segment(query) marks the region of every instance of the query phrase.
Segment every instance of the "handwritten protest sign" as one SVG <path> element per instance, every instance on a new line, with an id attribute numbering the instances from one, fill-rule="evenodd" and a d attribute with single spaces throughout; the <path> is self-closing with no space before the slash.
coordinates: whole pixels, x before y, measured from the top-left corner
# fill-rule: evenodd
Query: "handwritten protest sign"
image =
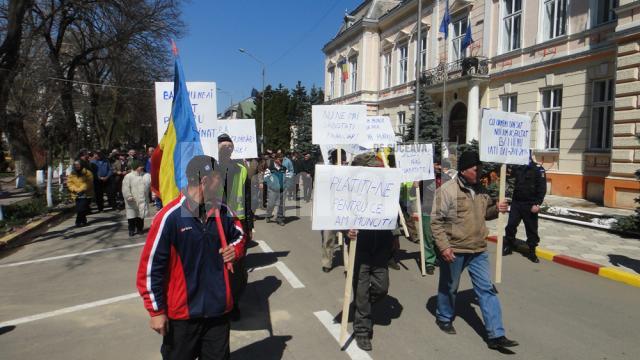
<path id="1" fill-rule="evenodd" d="M 188 82 L 186 83 L 195 119 L 196 125 L 200 134 L 203 150 L 206 155 L 213 156 L 217 151 L 217 144 L 215 132 L 217 117 L 216 90 L 216 82 Z M 173 98 L 173 90 L 174 86 L 173 82 L 155 82 L 155 89 L 156 108 L 157 122 L 157 129 L 158 143 L 162 139 L 170 118 Z"/>
<path id="2" fill-rule="evenodd" d="M 216 145 L 213 157 L 218 159 L 217 142 L 217 137 L 222 133 L 228 134 L 231 138 L 234 144 L 234 150 L 231 156 L 232 159 L 240 159 L 257 158 L 257 140 L 255 123 L 255 119 L 232 119 L 230 120 L 218 120 L 214 140 L 208 140 L 216 142 Z"/>
<path id="3" fill-rule="evenodd" d="M 317 165 L 315 170 L 314 205 L 312 230 L 383 229 L 395 229 L 398 214 L 397 207 L 401 182 L 399 169 Z"/>
<path id="4" fill-rule="evenodd" d="M 435 178 L 433 165 L 433 144 L 407 144 L 405 145 L 397 145 L 395 153 L 397 167 L 402 171 L 402 182 L 409 182 L 434 179 Z"/>
<path id="5" fill-rule="evenodd" d="M 325 165 L 329 165 L 330 163 L 329 159 L 329 155 L 331 151 L 336 149 L 339 147 L 347 153 L 347 159 L 342 159 L 348 161 L 350 157 L 370 151 L 369 149 L 360 146 L 356 144 L 344 145 L 337 145 L 333 144 L 333 145 L 326 144 L 324 145 L 320 145 L 320 150 L 323 157 L 323 161 Z"/>
<path id="6" fill-rule="evenodd" d="M 365 135 L 366 129 L 366 105 L 314 105 L 312 108 L 312 144 L 331 144 L 335 145 L 354 144 L 359 144 L 366 141 Z"/>
<path id="7" fill-rule="evenodd" d="M 490 109 L 484 109 L 481 126 L 480 147 L 480 161 L 502 163 L 500 171 L 499 196 L 499 202 L 505 202 L 506 182 L 506 164 L 516 164 L 525 165 L 529 163 L 529 155 L 531 131 L 531 121 L 530 116 Z M 500 212 L 498 219 L 497 235 L 496 269 L 494 283 L 501 283 L 503 238 L 505 229 L 506 215 Z"/>
<path id="8" fill-rule="evenodd" d="M 480 157 L 481 161 L 502 163 L 505 164 L 520 164 L 525 165 L 529 163 L 529 155 L 531 131 L 531 121 L 529 116 L 489 109 L 484 109 L 481 127 L 480 148 Z"/>
<path id="9" fill-rule="evenodd" d="M 369 149 L 384 147 L 388 146 L 393 147 L 396 143 L 396 136 L 389 117 L 385 116 L 366 117 L 366 140 L 362 143 L 358 143 L 363 147 Z"/>

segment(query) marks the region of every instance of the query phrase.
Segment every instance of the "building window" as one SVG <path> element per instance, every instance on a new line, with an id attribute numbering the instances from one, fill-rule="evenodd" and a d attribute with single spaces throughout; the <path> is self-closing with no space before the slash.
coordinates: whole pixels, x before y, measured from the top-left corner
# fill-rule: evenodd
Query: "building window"
<path id="1" fill-rule="evenodd" d="M 329 77 L 330 77 L 328 93 L 329 93 L 329 99 L 330 99 L 334 98 L 335 92 L 335 72 L 336 68 L 335 67 L 331 67 L 328 71 L 329 73 Z"/>
<path id="2" fill-rule="evenodd" d="M 346 60 L 343 60 L 340 64 L 339 68 L 340 72 L 340 83 L 339 96 L 341 97 L 345 95 L 346 87 L 346 83 L 348 79 L 348 68 L 346 62 Z"/>
<path id="3" fill-rule="evenodd" d="M 388 52 L 382 55 L 383 65 L 383 73 L 382 80 L 383 84 L 382 88 L 387 88 L 391 86 L 391 52 Z"/>
<path id="4" fill-rule="evenodd" d="M 552 150 L 559 150 L 559 140 L 562 100 L 562 89 L 557 88 L 555 89 L 547 89 L 542 91 L 542 104 L 541 113 L 546 130 L 545 145 L 545 149 Z"/>
<path id="5" fill-rule="evenodd" d="M 350 92 L 353 93 L 357 91 L 357 58 L 352 58 L 350 61 Z"/>
<path id="6" fill-rule="evenodd" d="M 609 22 L 613 21 L 617 18 L 614 10 L 618 5 L 618 0 L 595 0 L 594 8 L 595 15 L 593 24 L 598 25 Z"/>
<path id="7" fill-rule="evenodd" d="M 517 95 L 513 94 L 511 95 L 505 95 L 500 97 L 502 111 L 509 112 L 513 112 L 513 113 L 517 112 Z"/>
<path id="8" fill-rule="evenodd" d="M 452 51 L 452 62 L 459 60 L 466 57 L 466 49 L 462 49 L 462 41 L 465 35 L 466 30 L 468 25 L 468 21 L 467 16 L 454 22 L 453 23 Z"/>
<path id="9" fill-rule="evenodd" d="M 596 150 L 607 150 L 611 148 L 612 135 L 611 131 L 612 125 L 613 110 L 614 82 L 612 79 L 595 81 L 593 85 L 591 129 L 590 148 Z"/>
<path id="10" fill-rule="evenodd" d="M 398 77 L 398 84 L 403 84 L 407 82 L 408 78 L 408 71 L 407 67 L 408 63 L 408 48 L 406 44 L 398 47 L 398 70 L 399 68 Z"/>
<path id="11" fill-rule="evenodd" d="M 418 69 L 418 58 L 416 55 L 416 76 L 423 70 L 426 68 L 427 64 L 427 32 L 424 32 L 421 36 L 420 41 L 420 45 L 419 49 L 420 50 L 416 49 L 416 53 L 419 53 L 420 58 L 421 62 L 421 69 Z"/>
<path id="12" fill-rule="evenodd" d="M 502 51 L 506 52 L 518 49 L 521 47 L 521 34 L 522 0 L 503 0 L 503 16 L 502 39 Z"/>
<path id="13" fill-rule="evenodd" d="M 406 131 L 406 115 L 404 111 L 402 111 L 397 113 L 398 115 L 398 133 L 404 138 Z"/>
<path id="14" fill-rule="evenodd" d="M 543 40 L 549 40 L 565 34 L 566 32 L 566 0 L 545 0 L 543 4 Z"/>

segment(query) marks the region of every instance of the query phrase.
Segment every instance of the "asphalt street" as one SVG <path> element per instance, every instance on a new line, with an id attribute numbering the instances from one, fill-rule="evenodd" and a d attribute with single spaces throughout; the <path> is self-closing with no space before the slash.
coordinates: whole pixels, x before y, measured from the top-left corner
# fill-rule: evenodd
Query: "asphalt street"
<path id="1" fill-rule="evenodd" d="M 463 276 L 457 304 L 456 335 L 443 334 L 434 323 L 437 276 L 420 277 L 417 260 L 418 246 L 401 238 L 401 271 L 392 270 L 389 296 L 374 307 L 373 352 L 359 352 L 354 341 L 342 352 L 334 336 L 337 325 L 331 321 L 342 309 L 344 277 L 340 254 L 335 255 L 336 268 L 328 274 L 322 273 L 320 262 L 320 233 L 311 231 L 308 203 L 288 208 L 288 223 L 284 227 L 258 220 L 253 243 L 246 261 L 250 271 L 249 284 L 241 302 L 242 320 L 232 324 L 232 359 L 507 359 L 639 359 L 640 289 L 546 261 L 534 265 L 518 254 L 504 258 L 503 282 L 498 286 L 507 336 L 521 343 L 509 355 L 490 350 L 485 345 L 481 315 L 467 275 Z M 0 254 L 0 359 L 159 359 L 160 336 L 148 328 L 148 316 L 136 294 L 135 276 L 144 236 L 129 238 L 123 213 L 108 212 L 90 216 L 90 227 L 74 229 L 72 218 L 39 237 L 38 242 Z M 493 254 L 495 247 L 491 243 L 488 247 Z"/>

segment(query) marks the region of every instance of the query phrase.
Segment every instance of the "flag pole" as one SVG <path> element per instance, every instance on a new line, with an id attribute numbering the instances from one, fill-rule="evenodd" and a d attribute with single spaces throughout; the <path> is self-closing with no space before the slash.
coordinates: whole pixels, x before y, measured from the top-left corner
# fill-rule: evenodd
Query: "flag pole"
<path id="1" fill-rule="evenodd" d="M 422 6 L 422 1 L 418 0 L 417 36 L 417 55 L 416 84 L 415 117 L 414 115 L 414 143 L 417 144 L 418 142 L 420 131 L 419 133 L 420 105 L 420 79 L 422 72 L 422 65 L 421 32 Z M 424 234 L 422 214 L 422 207 L 420 186 L 416 187 L 416 195 L 415 206 L 418 217 L 417 221 L 420 251 L 420 267 L 422 276 L 426 276 L 424 242 Z"/>

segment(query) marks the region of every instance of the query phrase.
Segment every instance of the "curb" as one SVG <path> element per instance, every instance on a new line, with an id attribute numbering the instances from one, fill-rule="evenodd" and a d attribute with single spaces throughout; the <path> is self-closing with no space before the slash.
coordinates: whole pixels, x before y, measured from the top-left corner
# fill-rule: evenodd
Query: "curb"
<path id="1" fill-rule="evenodd" d="M 30 223 L 23 227 L 1 238 L 0 239 L 0 250 L 4 250 L 18 246 L 24 245 L 30 242 L 30 240 L 39 235 L 41 231 L 55 225 L 61 220 L 65 219 L 66 215 L 70 214 L 72 209 L 64 209 L 49 214 L 38 220 Z"/>
<path id="2" fill-rule="evenodd" d="M 538 247 L 536 249 L 536 255 L 540 258 L 573 268 L 594 274 L 615 281 L 624 283 L 636 287 L 640 287 L 640 275 L 633 274 L 613 267 L 609 267 L 587 261 L 564 255 L 557 254 L 549 250 Z M 497 241 L 497 236 L 492 235 L 487 237 L 487 240 L 496 243 Z"/>

